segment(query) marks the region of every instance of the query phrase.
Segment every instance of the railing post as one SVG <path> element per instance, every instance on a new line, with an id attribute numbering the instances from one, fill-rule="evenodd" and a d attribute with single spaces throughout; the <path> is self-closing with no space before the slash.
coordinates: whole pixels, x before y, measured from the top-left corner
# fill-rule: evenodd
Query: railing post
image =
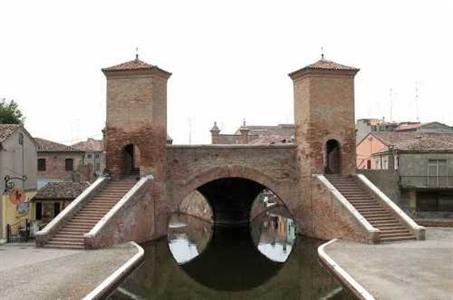
<path id="1" fill-rule="evenodd" d="M 10 243 L 11 241 L 11 225 L 9 224 L 6 225 L 7 237 L 7 243 Z"/>

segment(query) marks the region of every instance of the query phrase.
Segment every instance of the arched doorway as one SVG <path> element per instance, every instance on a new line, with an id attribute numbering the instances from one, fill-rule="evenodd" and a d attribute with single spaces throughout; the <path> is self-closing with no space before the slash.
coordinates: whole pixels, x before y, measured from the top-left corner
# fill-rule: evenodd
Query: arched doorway
<path id="1" fill-rule="evenodd" d="M 331 139 L 327 141 L 326 146 L 326 160 L 325 173 L 328 174 L 337 174 L 341 173 L 341 160 L 340 145 L 338 141 L 334 139 Z"/>
<path id="2" fill-rule="evenodd" d="M 139 175 L 140 171 L 140 153 L 137 146 L 133 144 L 127 144 L 123 149 L 123 175 Z"/>

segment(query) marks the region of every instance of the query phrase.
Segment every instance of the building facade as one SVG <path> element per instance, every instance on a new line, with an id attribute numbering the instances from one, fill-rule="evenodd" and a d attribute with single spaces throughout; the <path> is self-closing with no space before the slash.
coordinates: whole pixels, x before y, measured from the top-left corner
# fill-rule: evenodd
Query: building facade
<path id="1" fill-rule="evenodd" d="M 7 225 L 11 226 L 13 231 L 17 231 L 21 229 L 25 226 L 26 220 L 32 219 L 32 214 L 30 200 L 36 192 L 37 188 L 37 146 L 33 138 L 23 126 L 14 124 L 0 124 L 0 189 L 2 193 L 0 208 L 0 240 L 5 240 L 7 236 Z"/>
<path id="2" fill-rule="evenodd" d="M 103 174 L 105 167 L 105 154 L 103 142 L 102 140 L 96 140 L 92 138 L 88 138 L 87 140 L 72 145 L 72 148 L 85 152 L 83 163 L 91 169 L 94 177 L 97 177 Z"/>
<path id="3" fill-rule="evenodd" d="M 89 182 L 50 182 L 40 189 L 32 199 L 32 217 L 36 225 L 36 229 L 44 227 L 49 222 L 63 210 L 68 205 L 76 198 L 89 186 Z"/>
<path id="4" fill-rule="evenodd" d="M 66 145 L 39 138 L 35 138 L 38 148 L 37 171 L 38 169 L 38 188 L 42 188 L 49 182 L 74 181 L 78 182 L 83 181 L 89 181 L 92 177 L 92 172 L 89 167 L 85 166 L 84 160 L 85 156 L 85 152 Z"/>
<path id="5" fill-rule="evenodd" d="M 416 131 L 405 132 L 369 133 L 357 147 L 357 165 L 358 169 L 387 170 L 394 171 L 398 179 L 398 187 L 400 195 L 400 205 L 407 211 L 418 217 L 433 218 L 453 217 L 453 133 L 439 133 Z"/>

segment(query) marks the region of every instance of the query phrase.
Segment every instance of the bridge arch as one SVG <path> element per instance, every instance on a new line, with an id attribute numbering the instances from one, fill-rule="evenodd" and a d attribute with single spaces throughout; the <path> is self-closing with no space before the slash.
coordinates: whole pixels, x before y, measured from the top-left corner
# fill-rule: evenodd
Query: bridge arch
<path id="1" fill-rule="evenodd" d="M 220 193 L 215 193 L 214 189 L 220 189 L 225 186 L 243 189 L 239 191 L 228 191 L 234 193 L 231 197 L 243 197 L 248 206 L 242 207 L 232 207 L 231 210 L 243 209 L 244 214 L 241 222 L 236 219 L 239 223 L 244 223 L 249 221 L 248 217 L 251 209 L 251 205 L 258 194 L 256 193 L 265 189 L 272 191 L 287 207 L 291 196 L 286 194 L 286 189 L 281 189 L 277 181 L 268 175 L 256 169 L 237 165 L 230 165 L 226 166 L 214 167 L 194 175 L 185 181 L 177 189 L 177 195 L 175 195 L 176 207 L 191 193 L 196 190 L 202 193 L 208 201 L 213 210 L 215 222 L 224 223 L 225 219 L 218 219 L 219 214 L 217 203 L 214 202 L 214 197 L 222 197 Z"/>

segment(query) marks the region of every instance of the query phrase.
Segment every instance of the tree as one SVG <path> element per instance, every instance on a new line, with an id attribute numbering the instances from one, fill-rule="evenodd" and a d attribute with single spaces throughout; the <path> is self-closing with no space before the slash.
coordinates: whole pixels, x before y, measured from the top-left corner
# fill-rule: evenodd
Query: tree
<path id="1" fill-rule="evenodd" d="M 23 124 L 25 118 L 22 113 L 18 107 L 18 104 L 13 100 L 8 101 L 4 98 L 3 98 L 0 103 L 0 124 Z"/>

